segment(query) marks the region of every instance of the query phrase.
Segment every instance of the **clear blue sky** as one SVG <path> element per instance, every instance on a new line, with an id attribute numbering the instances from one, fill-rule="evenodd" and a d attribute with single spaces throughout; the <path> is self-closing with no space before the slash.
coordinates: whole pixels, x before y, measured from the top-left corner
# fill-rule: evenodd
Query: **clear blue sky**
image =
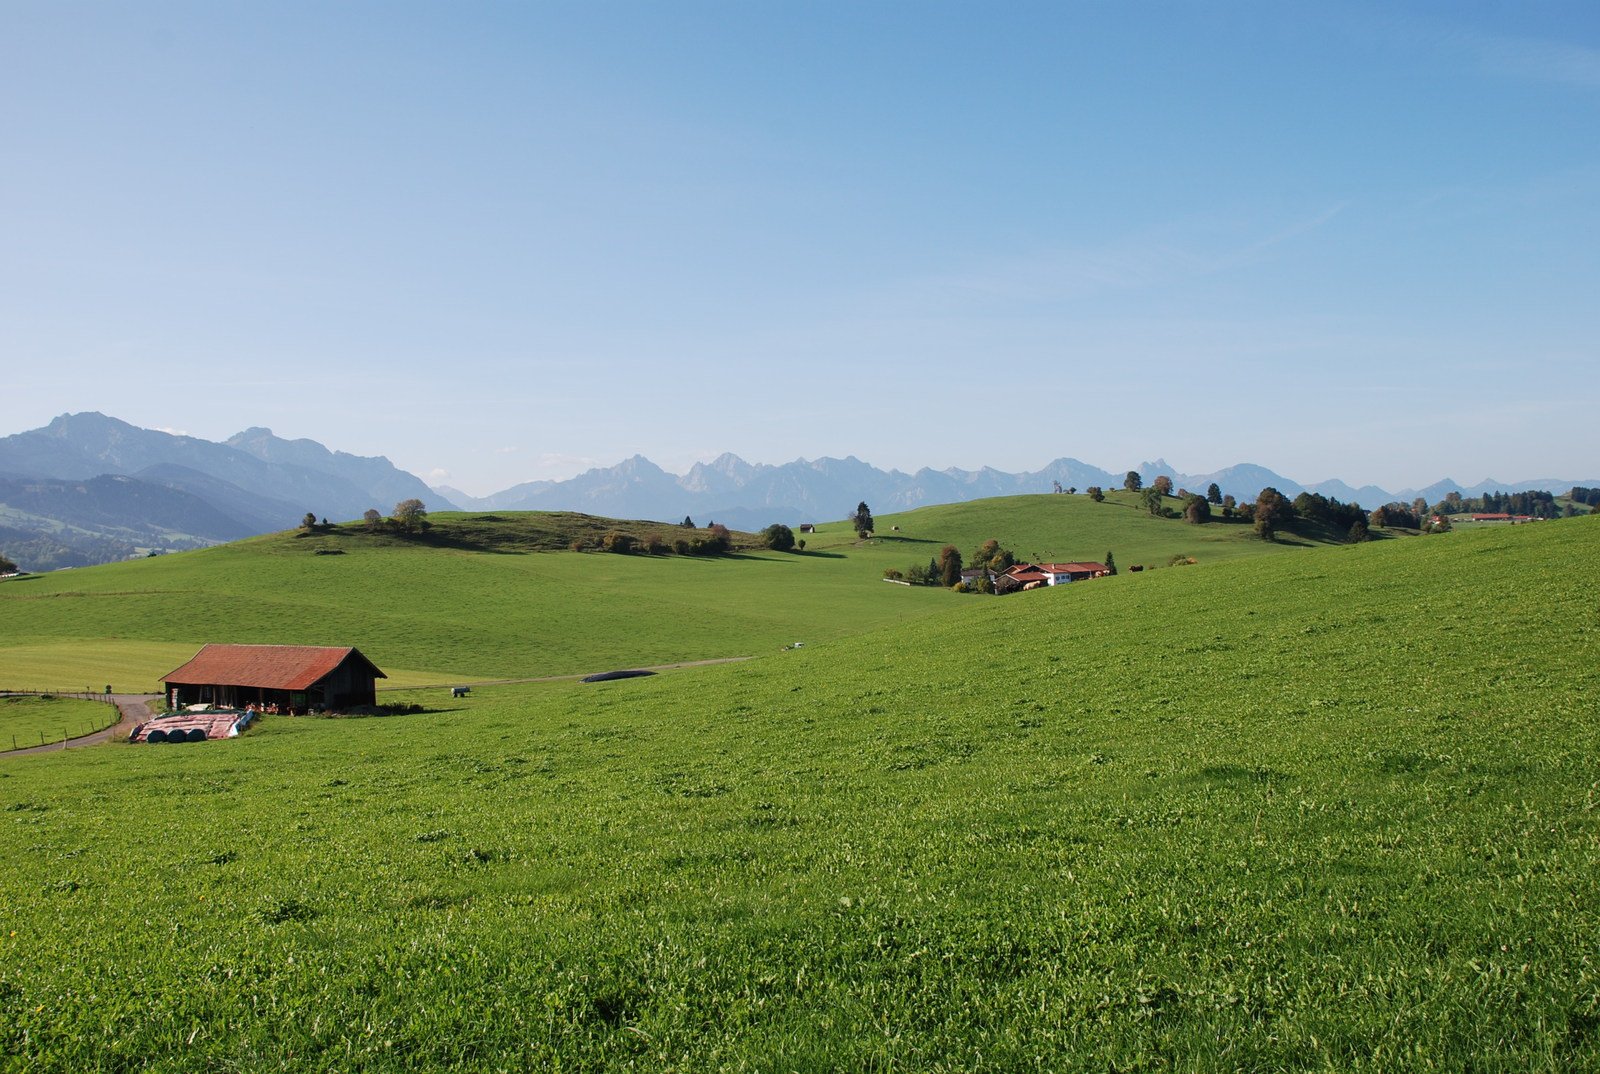
<path id="1" fill-rule="evenodd" d="M 83 409 L 218 440 L 253 424 L 370 455 L 477 494 L 643 453 L 673 471 L 726 450 L 760 463 L 850 453 L 883 467 L 1035 467 L 1065 454 L 1117 471 L 1159 454 L 1189 473 L 1256 461 L 1304 483 L 1334 477 L 1398 488 L 1436 481 L 1600 476 L 1600 4 L 1580 3 L 697 3 L 89 3 L 0 1 L 0 434 Z"/>

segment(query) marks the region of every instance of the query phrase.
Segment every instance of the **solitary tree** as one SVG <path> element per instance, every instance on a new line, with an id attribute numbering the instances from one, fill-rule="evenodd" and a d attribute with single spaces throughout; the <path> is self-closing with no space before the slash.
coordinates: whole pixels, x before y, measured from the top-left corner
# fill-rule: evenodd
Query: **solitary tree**
<path id="1" fill-rule="evenodd" d="M 1148 488 L 1143 490 L 1141 494 L 1142 501 L 1151 515 L 1160 515 L 1163 510 L 1162 500 L 1163 496 L 1158 486 L 1154 484 Z"/>
<path id="2" fill-rule="evenodd" d="M 696 528 L 691 516 L 686 515 L 684 519 L 680 524 L 683 528 L 690 529 Z"/>
<path id="3" fill-rule="evenodd" d="M 767 547 L 773 550 L 785 552 L 792 550 L 795 546 L 795 537 L 790 527 L 779 522 L 768 526 L 761 532 Z"/>
<path id="4" fill-rule="evenodd" d="M 875 526 L 871 510 L 863 500 L 858 506 L 851 520 L 859 538 L 865 539 L 873 533 Z"/>
<path id="5" fill-rule="evenodd" d="M 1100 486 L 1094 485 L 1086 488 L 1085 493 L 1087 495 L 1096 502 L 1101 502 L 1105 499 L 1103 490 Z"/>
<path id="6" fill-rule="evenodd" d="M 1170 476 L 1160 475 L 1153 479 L 1151 487 L 1157 491 L 1161 496 L 1168 496 L 1172 495 L 1173 487 L 1173 482 Z"/>
<path id="7" fill-rule="evenodd" d="M 1109 575 L 1114 576 L 1118 573 L 1112 552 L 1107 551 L 1104 562 Z"/>
<path id="8" fill-rule="evenodd" d="M 1207 501 L 1211 504 L 1220 506 L 1223 501 L 1222 493 L 1218 484 L 1214 482 L 1209 485 L 1206 495 Z"/>
<path id="9" fill-rule="evenodd" d="M 391 517 L 399 529 L 409 532 L 414 531 L 420 528 L 427 515 L 427 511 L 423 502 L 416 498 L 412 498 L 401 501 L 395 505 Z"/>
<path id="10" fill-rule="evenodd" d="M 1203 524 L 1210 521 L 1211 514 L 1209 501 L 1205 498 L 1198 496 L 1190 496 L 1186 503 L 1184 513 L 1186 520 L 1193 524 Z"/>
<path id="11" fill-rule="evenodd" d="M 302 519 L 300 526 L 301 530 L 311 531 L 316 527 L 317 521 L 315 514 L 311 512 L 307 512 Z"/>
<path id="12" fill-rule="evenodd" d="M 382 520 L 382 514 L 375 508 L 369 508 L 363 514 L 363 520 L 368 530 L 374 530 L 378 528 Z"/>
<path id="13" fill-rule="evenodd" d="M 1131 492 L 1137 492 L 1141 490 L 1142 486 L 1142 479 L 1137 471 L 1131 470 L 1126 473 L 1124 481 L 1124 489 Z"/>
<path id="14" fill-rule="evenodd" d="M 941 551 L 939 559 L 939 570 L 940 578 L 944 586 L 952 587 L 961 581 L 961 573 L 963 565 L 960 552 L 952 545 L 945 545 Z"/>
<path id="15" fill-rule="evenodd" d="M 1347 539 L 1351 543 L 1361 543 L 1369 540 L 1370 536 L 1367 521 L 1363 518 L 1357 518 L 1350 526 Z"/>
<path id="16" fill-rule="evenodd" d="M 1274 540 L 1278 529 L 1292 517 L 1292 508 L 1288 501 L 1278 490 L 1270 486 L 1261 490 L 1254 507 L 1253 522 L 1256 533 L 1266 540 Z"/>

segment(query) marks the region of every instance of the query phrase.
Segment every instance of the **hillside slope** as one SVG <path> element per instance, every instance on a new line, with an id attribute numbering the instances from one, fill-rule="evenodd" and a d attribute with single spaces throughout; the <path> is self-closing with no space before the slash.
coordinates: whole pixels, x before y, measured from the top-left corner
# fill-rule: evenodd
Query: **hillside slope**
<path id="1" fill-rule="evenodd" d="M 361 721 L 273 720 L 245 739 L 208 746 L 105 749 L 0 762 L 0 897 L 9 1054 L 38 1071 L 94 1066 L 340 1068 L 807 1069 L 1574 1070 L 1600 1065 L 1600 824 L 1595 795 L 1600 582 L 1588 570 L 1600 521 L 1583 519 L 1108 579 L 1023 599 L 952 604 L 962 611 L 723 668 L 618 683 L 489 689 L 430 716 Z"/>
<path id="2" fill-rule="evenodd" d="M 530 677 L 750 654 L 857 633 L 990 599 L 882 584 L 882 571 L 928 560 L 949 540 L 968 553 L 990 535 L 1005 539 L 1027 556 L 1045 548 L 1061 558 L 1099 559 L 1113 545 L 1124 568 L 1137 556 L 1163 564 L 1174 554 L 1195 555 L 1203 567 L 1229 558 L 1305 553 L 1309 544 L 1259 542 L 1243 525 L 1196 526 L 1154 517 L 1113 496 L 1100 505 L 1081 497 L 1042 495 L 924 509 L 882 519 L 879 538 L 862 543 L 842 522 L 810 535 L 806 555 L 751 550 L 755 535 L 739 535 L 744 550 L 732 557 L 633 556 L 563 552 L 578 537 L 591 547 L 610 529 L 665 540 L 706 535 L 672 526 L 551 513 L 440 514 L 422 536 L 369 533 L 358 523 L 309 534 L 290 531 L 211 549 L 27 580 L 0 587 L 0 610 L 10 630 L 9 686 L 77 689 L 89 681 L 142 691 L 206 641 L 354 645 L 402 680 Z"/>

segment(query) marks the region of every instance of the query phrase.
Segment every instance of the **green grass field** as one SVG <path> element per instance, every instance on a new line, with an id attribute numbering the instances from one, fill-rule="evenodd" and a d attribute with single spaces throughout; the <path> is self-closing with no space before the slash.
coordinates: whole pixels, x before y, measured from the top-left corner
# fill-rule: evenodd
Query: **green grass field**
<path id="1" fill-rule="evenodd" d="M 426 543 L 363 531 L 359 524 L 312 536 L 277 534 L 204 550 L 0 583 L 0 616 L 10 641 L 0 689 L 97 689 L 109 682 L 120 691 L 159 690 L 159 679 L 209 641 L 355 645 L 382 667 L 396 686 L 474 679 L 526 678 L 770 652 L 795 641 L 815 642 L 909 622 L 972 599 L 934 590 L 883 585 L 882 570 L 925 561 L 952 540 L 967 554 L 992 535 L 1026 556 L 1099 559 L 1114 548 L 1123 567 L 1187 552 L 1206 565 L 1234 558 L 1305 551 L 1303 543 L 1266 544 L 1235 524 L 1200 527 L 1156 518 L 1113 495 L 1102 505 L 1081 496 L 1031 496 L 925 509 L 880 519 L 880 537 L 861 543 L 843 522 L 809 536 L 805 555 L 752 551 L 716 558 L 633 556 L 544 551 L 616 526 L 644 534 L 663 527 L 562 515 L 436 515 Z"/>
<path id="2" fill-rule="evenodd" d="M 808 548 L 852 548 L 881 567 L 901 567 L 937 556 L 944 544 L 954 544 L 966 559 L 986 539 L 995 538 L 1023 561 L 1101 561 L 1111 551 L 1122 571 L 1133 565 L 1161 567 L 1177 554 L 1192 556 L 1200 563 L 1209 564 L 1324 546 L 1327 540 L 1285 533 L 1279 542 L 1261 542 L 1247 523 L 1219 519 L 1201 526 L 1151 516 L 1134 494 L 1116 490 L 1098 504 L 1083 495 L 1025 495 L 929 507 L 910 512 L 876 516 L 877 530 L 873 540 L 861 544 L 846 522 L 826 523 L 809 540 Z"/>
<path id="3" fill-rule="evenodd" d="M 121 718 L 116 706 L 107 703 L 73 698 L 21 695 L 11 696 L 0 695 L 0 753 L 42 745 L 89 734 L 117 723 Z"/>
<path id="4" fill-rule="evenodd" d="M 1600 793 L 1597 789 L 1600 583 L 1588 569 L 1600 526 L 1583 519 L 1145 573 L 999 600 L 933 598 L 916 619 L 737 664 L 598 685 L 566 683 L 485 688 L 426 715 L 359 720 L 274 720 L 236 741 L 177 747 L 113 747 L 0 761 L 0 1053 L 7 1069 L 296 1070 L 1574 1070 L 1600 1067 Z"/>

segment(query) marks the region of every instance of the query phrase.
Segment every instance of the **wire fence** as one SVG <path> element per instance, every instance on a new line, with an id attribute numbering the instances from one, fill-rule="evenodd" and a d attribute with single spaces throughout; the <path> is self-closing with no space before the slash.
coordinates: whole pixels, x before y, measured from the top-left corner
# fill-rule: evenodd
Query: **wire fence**
<path id="1" fill-rule="evenodd" d="M 0 688 L 0 696 L 28 696 L 44 698 L 61 698 L 102 702 L 112 706 L 116 715 L 109 721 L 72 721 L 59 725 L 59 733 L 44 728 L 37 731 L 39 741 L 33 741 L 34 731 L 20 733 L 0 729 L 0 753 L 62 743 L 97 733 L 120 722 L 122 717 L 112 694 L 87 690 L 81 692 L 50 690 Z"/>

